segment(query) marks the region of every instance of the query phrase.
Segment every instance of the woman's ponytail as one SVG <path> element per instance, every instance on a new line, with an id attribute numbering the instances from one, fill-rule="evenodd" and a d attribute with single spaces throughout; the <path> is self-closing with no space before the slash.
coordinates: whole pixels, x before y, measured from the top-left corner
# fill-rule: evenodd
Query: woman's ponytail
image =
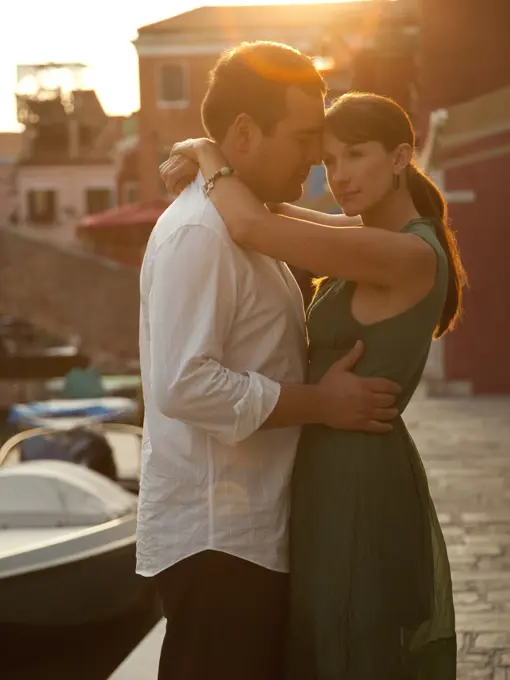
<path id="1" fill-rule="evenodd" d="M 437 237 L 448 258 L 448 288 L 444 308 L 439 322 L 434 334 L 434 338 L 439 338 L 446 332 L 453 329 L 462 311 L 462 290 L 467 281 L 467 277 L 461 261 L 457 241 L 448 221 L 447 207 L 443 196 L 435 184 L 415 166 L 411 165 L 408 169 L 407 178 L 407 186 L 417 211 L 423 217 L 431 219 L 435 222 Z"/>

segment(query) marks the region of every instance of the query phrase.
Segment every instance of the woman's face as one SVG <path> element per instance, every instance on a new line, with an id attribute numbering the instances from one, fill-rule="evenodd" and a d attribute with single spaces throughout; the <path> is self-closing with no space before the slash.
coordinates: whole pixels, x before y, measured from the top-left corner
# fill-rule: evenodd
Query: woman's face
<path id="1" fill-rule="evenodd" d="M 381 143 L 372 141 L 352 145 L 344 143 L 332 134 L 327 132 L 324 139 L 324 157 L 323 161 L 326 169 L 328 184 L 333 195 L 346 215 L 351 216 L 362 214 L 372 209 L 386 197 L 393 190 L 394 174 L 398 172 L 397 153 L 387 151 Z"/>

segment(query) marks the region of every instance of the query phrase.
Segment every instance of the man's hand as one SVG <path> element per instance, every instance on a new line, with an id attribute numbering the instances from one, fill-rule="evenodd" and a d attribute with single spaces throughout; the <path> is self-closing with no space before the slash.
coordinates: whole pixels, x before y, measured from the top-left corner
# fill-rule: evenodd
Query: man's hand
<path id="1" fill-rule="evenodd" d="M 393 407 L 396 396 L 401 390 L 398 384 L 383 378 L 366 378 L 355 375 L 352 371 L 364 352 L 363 343 L 358 342 L 352 350 L 344 357 L 333 364 L 320 381 L 318 385 L 321 393 L 321 404 L 323 404 L 323 423 L 331 428 L 346 430 L 359 430 L 377 433 L 386 433 L 392 430 L 391 422 L 398 414 L 398 410 Z"/>

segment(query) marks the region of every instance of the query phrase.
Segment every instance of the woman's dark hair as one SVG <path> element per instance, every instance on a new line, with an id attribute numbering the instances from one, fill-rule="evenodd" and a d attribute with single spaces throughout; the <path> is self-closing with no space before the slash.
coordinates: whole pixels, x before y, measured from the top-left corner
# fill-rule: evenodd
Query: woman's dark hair
<path id="1" fill-rule="evenodd" d="M 241 113 L 249 114 L 256 122 L 265 134 L 270 134 L 275 124 L 287 114 L 287 104 L 286 97 L 288 88 L 293 85 L 298 87 L 309 95 L 323 98 L 327 89 L 325 82 L 315 67 L 311 59 L 297 50 L 284 44 L 265 41 L 244 43 L 223 53 L 210 74 L 208 90 L 202 103 L 202 121 L 204 129 L 211 138 L 218 142 L 223 142 L 229 128 Z"/>
<path id="2" fill-rule="evenodd" d="M 415 136 L 411 120 L 405 111 L 393 100 L 379 95 L 363 93 L 349 93 L 336 100 L 326 113 L 326 125 L 330 132 L 343 142 L 349 144 L 355 144 L 373 141 L 380 142 L 389 153 L 399 145 L 405 143 L 415 150 Z M 448 220 L 447 207 L 444 197 L 432 181 L 412 163 L 407 167 L 406 176 L 407 186 L 417 211 L 421 216 L 434 222 L 438 239 L 448 258 L 448 287 L 444 308 L 439 322 L 434 334 L 435 339 L 441 337 L 444 333 L 453 329 L 461 313 L 462 307 L 462 290 L 468 279 L 462 264 L 456 239 Z"/>

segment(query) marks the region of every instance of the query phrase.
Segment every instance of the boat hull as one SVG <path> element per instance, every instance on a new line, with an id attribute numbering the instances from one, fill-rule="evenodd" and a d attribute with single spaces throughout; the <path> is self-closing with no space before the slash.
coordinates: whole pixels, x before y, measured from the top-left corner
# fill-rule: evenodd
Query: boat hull
<path id="1" fill-rule="evenodd" d="M 28 569 L 20 567 L 3 575 L 0 569 L 0 624 L 19 624 L 31 626 L 57 626 L 88 624 L 114 618 L 127 612 L 141 599 L 148 586 L 147 580 L 135 574 L 135 541 L 134 534 L 123 539 L 71 553 L 52 562 L 41 560 L 34 551 L 26 553 Z M 40 566 L 36 563 L 39 558 Z"/>

